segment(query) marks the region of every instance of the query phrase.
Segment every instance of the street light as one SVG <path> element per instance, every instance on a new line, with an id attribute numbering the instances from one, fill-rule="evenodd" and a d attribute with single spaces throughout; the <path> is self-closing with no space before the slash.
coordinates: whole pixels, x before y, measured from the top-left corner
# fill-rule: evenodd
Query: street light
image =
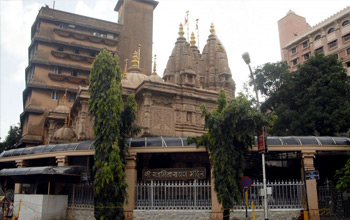
<path id="1" fill-rule="evenodd" d="M 263 150 L 261 154 L 262 156 L 262 160 L 263 178 L 263 185 L 264 203 L 264 212 L 265 220 L 268 220 L 267 207 L 267 195 L 266 184 L 266 180 L 265 161 L 265 153 Z M 246 52 L 242 54 L 242 57 L 246 64 L 248 65 L 253 82 L 254 90 L 256 95 L 258 112 L 261 114 L 259 99 L 255 81 L 254 77 L 250 64 L 250 57 L 248 52 Z"/>

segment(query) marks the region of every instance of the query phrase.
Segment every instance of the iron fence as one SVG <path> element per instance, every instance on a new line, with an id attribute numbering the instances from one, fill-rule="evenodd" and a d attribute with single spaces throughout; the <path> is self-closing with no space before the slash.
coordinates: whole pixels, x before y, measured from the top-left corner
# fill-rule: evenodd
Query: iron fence
<path id="1" fill-rule="evenodd" d="M 303 201 L 305 203 L 304 196 L 304 184 L 302 181 L 294 180 L 281 180 L 283 181 L 267 182 L 267 187 L 271 187 L 272 194 L 267 196 L 268 208 L 271 209 L 304 209 Z M 259 191 L 263 189 L 263 183 L 261 182 L 253 181 L 251 188 L 248 191 L 248 209 L 251 209 L 251 202 L 254 202 L 255 209 L 263 209 L 264 205 L 263 202 L 264 200 L 262 195 Z M 242 201 L 241 204 L 235 202 L 233 209 L 245 209 L 244 201 Z M 244 196 L 241 197 L 244 198 Z"/>
<path id="2" fill-rule="evenodd" d="M 139 182 L 136 187 L 136 209 L 211 209 L 211 185 L 210 181 L 204 180 L 195 180 L 187 182 L 181 181 L 161 181 Z"/>
<path id="3" fill-rule="evenodd" d="M 74 184 L 70 185 L 69 189 L 68 198 L 68 206 L 75 206 L 90 207 L 94 206 L 94 187 L 93 183 L 87 183 L 85 184 Z"/>

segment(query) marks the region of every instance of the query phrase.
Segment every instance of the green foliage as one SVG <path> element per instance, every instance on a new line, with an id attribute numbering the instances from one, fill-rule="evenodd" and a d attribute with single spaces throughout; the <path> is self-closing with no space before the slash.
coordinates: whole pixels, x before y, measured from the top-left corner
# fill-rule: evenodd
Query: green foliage
<path id="1" fill-rule="evenodd" d="M 279 62 L 275 63 L 267 63 L 263 65 L 256 68 L 254 72 L 255 81 L 258 92 L 259 91 L 265 96 L 269 97 L 273 94 L 275 94 L 277 90 L 281 87 L 286 78 L 290 77 L 290 74 L 288 70 L 288 64 L 285 62 Z M 250 86 L 253 83 L 251 78 L 250 82 Z"/>
<path id="2" fill-rule="evenodd" d="M 244 155 L 248 153 L 254 142 L 254 137 L 256 130 L 262 127 L 264 120 L 255 108 L 251 108 L 252 104 L 246 97 L 241 94 L 233 100 L 228 102 L 226 100 L 225 92 L 222 90 L 217 101 L 217 107 L 212 113 L 204 106 L 202 106 L 202 114 L 205 118 L 205 128 L 209 132 L 199 137 L 188 138 L 188 143 L 196 143 L 197 146 L 206 146 L 210 156 L 210 161 L 212 166 L 215 185 L 215 190 L 217 194 L 219 202 L 222 204 L 224 209 L 232 208 L 234 201 L 241 201 L 241 188 L 239 185 L 239 179 L 243 176 L 244 162 Z"/>
<path id="3" fill-rule="evenodd" d="M 349 157 L 346 163 L 342 169 L 336 171 L 335 175 L 337 182 L 336 189 L 338 189 L 345 190 L 350 188 L 350 152 L 348 153 Z"/>
<path id="4" fill-rule="evenodd" d="M 128 151 L 126 142 L 129 135 L 135 134 L 138 130 L 134 123 L 136 119 L 136 102 L 133 95 L 128 98 L 123 110 L 121 76 L 121 69 L 118 62 L 118 57 L 114 57 L 110 52 L 103 50 L 96 58 L 93 64 L 93 67 L 90 73 L 90 83 L 89 90 L 90 94 L 89 105 L 89 112 L 94 121 L 95 149 L 94 179 L 95 193 L 95 218 L 99 220 L 106 219 L 124 219 L 123 206 L 127 196 L 126 192 L 125 171 L 126 158 Z"/>
<path id="5" fill-rule="evenodd" d="M 350 80 L 342 63 L 334 56 L 325 56 L 322 54 L 317 54 L 309 59 L 294 72 L 288 74 L 288 67 L 284 64 L 279 63 L 273 64 L 266 64 L 254 72 L 257 78 L 258 88 L 263 94 L 267 95 L 267 99 L 262 105 L 262 111 L 268 114 L 274 114 L 276 119 L 274 125 L 269 131 L 270 134 L 282 136 L 287 135 L 313 135 L 320 136 L 345 134 L 350 127 L 350 89 Z"/>
<path id="6" fill-rule="evenodd" d="M 15 149 L 20 141 L 21 137 L 21 128 L 19 124 L 18 125 L 10 126 L 10 130 L 9 130 L 7 135 L 4 141 L 0 143 L 0 153 L 5 150 Z"/>

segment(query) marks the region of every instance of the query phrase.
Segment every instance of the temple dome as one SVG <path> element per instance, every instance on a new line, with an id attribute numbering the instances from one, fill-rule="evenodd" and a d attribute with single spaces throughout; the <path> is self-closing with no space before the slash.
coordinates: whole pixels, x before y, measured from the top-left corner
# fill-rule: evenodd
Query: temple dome
<path id="1" fill-rule="evenodd" d="M 69 107 L 67 107 L 64 103 L 60 103 L 54 110 L 54 112 L 67 113 L 69 113 L 70 109 L 69 111 Z"/>
<path id="2" fill-rule="evenodd" d="M 182 74 L 190 74 L 194 77 L 197 73 L 197 66 L 198 62 L 196 62 L 196 58 L 194 54 L 194 50 L 189 43 L 186 42 L 186 38 L 184 36 L 183 27 L 181 23 L 180 25 L 179 36 L 176 41 L 175 46 L 167 63 L 166 69 L 164 71 L 163 78 L 166 82 L 170 82 L 178 84 L 183 84 Z M 194 83 L 197 80 L 193 80 Z"/>
<path id="3" fill-rule="evenodd" d="M 229 69 L 227 54 L 221 42 L 217 37 L 215 33 L 214 25 L 212 24 L 210 28 L 211 33 L 208 38 L 206 45 L 204 47 L 202 54 L 199 73 L 201 73 L 201 77 L 203 77 L 203 88 L 211 90 L 219 91 L 224 88 L 229 98 L 233 98 L 235 90 L 235 84 L 232 78 L 230 67 Z"/>
<path id="4" fill-rule="evenodd" d="M 144 74 L 140 72 L 127 72 L 125 77 L 122 80 L 122 85 L 123 87 L 136 88 L 140 85 L 145 81 L 152 81 L 163 82 L 162 78 L 161 78 L 157 75 L 151 75 L 149 76 Z"/>
<path id="5" fill-rule="evenodd" d="M 139 64 L 139 60 L 136 50 L 133 55 L 132 64 L 125 72 L 123 78 L 121 82 L 123 87 L 133 88 L 134 89 L 138 87 L 145 81 L 154 81 L 163 82 L 163 81 L 156 73 L 151 75 L 150 76 L 143 73 L 138 64 Z"/>
<path id="6" fill-rule="evenodd" d="M 55 133 L 53 137 L 53 139 L 55 142 L 59 142 L 72 141 L 76 136 L 72 128 L 69 127 L 65 125 L 65 126 L 62 127 L 58 129 Z"/>

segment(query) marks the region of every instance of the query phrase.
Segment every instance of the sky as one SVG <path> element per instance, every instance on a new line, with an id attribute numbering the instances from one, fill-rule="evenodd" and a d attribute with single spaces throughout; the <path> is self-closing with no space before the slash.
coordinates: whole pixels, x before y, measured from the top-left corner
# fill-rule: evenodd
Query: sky
<path id="1" fill-rule="evenodd" d="M 216 34 L 226 50 L 232 75 L 236 85 L 236 93 L 242 91 L 243 85 L 248 80 L 249 70 L 241 56 L 245 51 L 250 53 L 252 69 L 267 62 L 276 62 L 281 59 L 279 45 L 277 21 L 285 16 L 290 9 L 297 14 L 304 17 L 309 24 L 313 26 L 350 5 L 349 0 L 158 0 L 159 3 L 154 12 L 153 41 L 153 54 L 157 54 L 157 73 L 162 77 L 167 62 L 178 36 L 179 24 L 184 22 L 187 10 L 189 13 L 189 29 L 197 34 L 195 28 L 195 20 L 199 18 L 199 50 L 202 51 L 208 37 L 211 22 L 215 25 Z M 23 110 L 22 93 L 25 88 L 25 69 L 28 64 L 28 48 L 31 42 L 30 35 L 31 27 L 41 7 L 47 5 L 52 9 L 55 4 L 55 9 L 110 21 L 117 22 L 118 14 L 113 10 L 118 0 L 0 0 L 0 137 L 4 140 L 11 125 L 16 125 L 20 120 L 20 115 Z M 187 27 L 185 27 L 185 37 L 187 37 Z"/>

